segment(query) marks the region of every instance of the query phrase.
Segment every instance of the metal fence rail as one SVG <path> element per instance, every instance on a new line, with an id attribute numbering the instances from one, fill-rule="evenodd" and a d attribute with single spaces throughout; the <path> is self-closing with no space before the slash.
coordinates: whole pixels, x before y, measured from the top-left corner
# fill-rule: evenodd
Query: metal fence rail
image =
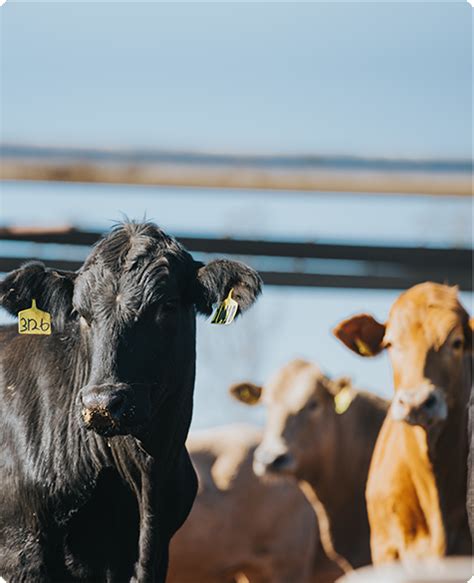
<path id="1" fill-rule="evenodd" d="M 417 283 L 428 280 L 459 285 L 462 290 L 472 291 L 472 268 L 473 250 L 465 248 L 434 248 L 391 246 L 350 245 L 346 244 L 242 239 L 188 236 L 184 235 L 176 238 L 189 250 L 196 253 L 242 257 L 260 271 L 262 278 L 267 285 L 285 286 L 383 289 L 405 289 Z M 35 243 L 49 243 L 90 246 L 102 236 L 101 232 L 84 231 L 69 227 L 50 229 L 0 228 L 0 241 L 19 241 Z M 0 256 L 0 271 L 11 271 L 27 260 L 23 257 Z M 46 259 L 43 263 L 62 269 L 79 269 L 81 262 L 65 258 L 56 260 Z M 345 269 L 336 265 L 341 262 L 350 262 L 356 269 Z M 288 270 L 288 259 L 294 259 L 294 270 Z M 271 270 L 268 266 L 268 258 L 272 259 Z M 313 268 L 316 259 L 317 269 Z"/>

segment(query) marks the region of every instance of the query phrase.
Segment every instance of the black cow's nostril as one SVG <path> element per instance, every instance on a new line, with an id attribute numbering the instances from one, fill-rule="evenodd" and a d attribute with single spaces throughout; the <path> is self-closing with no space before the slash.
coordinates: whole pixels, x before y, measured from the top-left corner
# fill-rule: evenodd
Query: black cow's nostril
<path id="1" fill-rule="evenodd" d="M 117 418 L 121 417 L 124 413 L 126 409 L 126 398 L 123 393 L 119 393 L 114 395 L 111 395 L 106 406 L 107 410 L 111 416 Z"/>

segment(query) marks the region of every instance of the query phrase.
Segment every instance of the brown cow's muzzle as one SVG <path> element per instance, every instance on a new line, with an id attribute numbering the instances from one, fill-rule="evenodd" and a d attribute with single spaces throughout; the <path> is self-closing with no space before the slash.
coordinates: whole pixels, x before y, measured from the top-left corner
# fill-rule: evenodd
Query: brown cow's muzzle
<path id="1" fill-rule="evenodd" d="M 405 422 L 412 425 L 418 425 L 428 429 L 434 425 L 447 419 L 448 410 L 445 397 L 440 389 L 432 386 L 427 386 L 416 389 L 401 389 L 397 391 L 393 400 L 390 411 L 392 419 Z"/>
<path id="2" fill-rule="evenodd" d="M 124 428 L 132 420 L 134 409 L 132 402 L 130 387 L 124 384 L 106 384 L 102 385 L 89 386 L 82 389 L 80 396 L 82 406 L 81 413 L 84 424 L 87 429 L 92 429 L 101 435 L 108 436 L 125 433 Z"/>
<path id="3" fill-rule="evenodd" d="M 291 453 L 286 449 L 279 448 L 271 449 L 261 446 L 255 450 L 254 456 L 253 467 L 254 472 L 257 476 L 261 476 L 273 474 L 292 474 L 296 468 L 295 460 Z"/>

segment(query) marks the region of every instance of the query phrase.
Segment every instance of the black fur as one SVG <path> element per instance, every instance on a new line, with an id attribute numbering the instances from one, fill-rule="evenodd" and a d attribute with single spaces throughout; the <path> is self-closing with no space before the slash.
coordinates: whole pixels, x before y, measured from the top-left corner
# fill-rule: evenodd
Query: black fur
<path id="1" fill-rule="evenodd" d="M 0 574 L 8 583 L 50 581 L 163 582 L 166 575 L 169 540 L 188 515 L 196 492 L 196 477 L 184 445 L 191 418 L 195 368 L 195 308 L 209 314 L 212 303 L 222 300 L 232 286 L 241 309 L 247 309 L 260 292 L 260 278 L 248 267 L 228 261 L 197 264 L 181 246 L 152 223 L 119 225 L 94 248 L 82 268 L 75 274 L 46 269 L 39 263 L 30 263 L 8 275 L 0 285 L 0 303 L 13 314 L 29 306 L 34 297 L 39 308 L 52 313 L 52 336 L 19 336 L 15 326 L 0 327 Z M 106 395 L 111 389 L 126 393 L 127 410 L 115 424 L 105 427 L 89 424 L 83 414 L 83 397 L 94 390 Z"/>
<path id="2" fill-rule="evenodd" d="M 56 329 L 62 329 L 72 310 L 72 295 L 76 273 L 44 268 L 46 267 L 41 263 L 36 261 L 31 261 L 9 274 L 0 284 L 0 305 L 12 314 L 16 316 L 18 312 L 31 307 L 32 299 L 36 299 L 38 308 L 52 313 Z"/>
<path id="3" fill-rule="evenodd" d="M 195 298 L 196 306 L 198 310 L 205 314 L 211 314 L 213 304 L 220 302 L 228 296 L 229 292 L 233 287 L 233 293 L 232 297 L 238 302 L 239 308 L 238 313 L 243 312 L 252 305 L 256 297 L 261 291 L 261 279 L 255 271 L 242 263 L 226 260 L 215 260 L 199 268 L 197 276 Z"/>

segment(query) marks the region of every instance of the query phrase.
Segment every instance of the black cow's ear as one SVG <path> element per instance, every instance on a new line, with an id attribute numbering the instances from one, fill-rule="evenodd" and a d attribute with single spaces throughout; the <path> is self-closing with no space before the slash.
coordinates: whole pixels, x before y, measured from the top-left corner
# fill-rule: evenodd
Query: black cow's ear
<path id="1" fill-rule="evenodd" d="M 223 260 L 214 260 L 205 265 L 198 263 L 195 282 L 193 289 L 193 301 L 198 311 L 209 316 L 212 312 L 213 305 L 226 299 L 231 289 L 233 290 L 232 298 L 238 303 L 239 308 L 238 313 L 243 312 L 251 306 L 261 292 L 262 286 L 261 278 L 255 270 L 239 262 L 222 259 Z"/>
<path id="2" fill-rule="evenodd" d="M 31 307 L 34 298 L 38 308 L 51 314 L 54 329 L 59 329 L 64 325 L 65 321 L 72 311 L 72 297 L 76 273 L 46 268 L 43 263 L 34 261 L 25 264 L 18 269 L 8 274 L 0 283 L 0 305 L 15 316 L 21 311 Z"/>

